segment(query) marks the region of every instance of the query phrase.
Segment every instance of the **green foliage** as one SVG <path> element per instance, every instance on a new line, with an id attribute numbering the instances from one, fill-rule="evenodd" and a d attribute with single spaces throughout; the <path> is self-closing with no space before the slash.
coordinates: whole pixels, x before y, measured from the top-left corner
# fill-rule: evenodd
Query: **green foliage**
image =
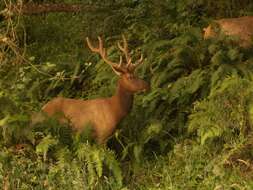
<path id="1" fill-rule="evenodd" d="M 52 135 L 48 135 L 42 139 L 40 143 L 36 146 L 36 153 L 38 154 L 42 154 L 43 156 L 43 160 L 46 161 L 47 157 L 47 153 L 50 147 L 51 147 L 57 144 L 57 140 L 54 139 L 50 136 Z"/>
<path id="2" fill-rule="evenodd" d="M 121 170 L 119 164 L 115 158 L 115 156 L 113 152 L 112 151 L 102 147 L 95 146 L 90 146 L 90 145 L 86 143 L 81 143 L 83 144 L 78 144 L 78 147 L 76 147 L 76 152 L 77 158 L 85 163 L 86 163 L 87 173 L 89 174 L 88 177 L 88 185 L 91 186 L 97 182 L 102 176 L 103 172 L 103 166 L 106 166 L 109 171 L 107 172 L 111 172 L 114 178 L 110 177 L 107 179 L 109 184 L 116 187 L 114 187 L 114 188 L 123 186 L 122 185 L 122 177 Z"/>
<path id="3" fill-rule="evenodd" d="M 201 101 L 196 103 L 194 107 L 194 112 L 190 115 L 189 122 L 189 131 L 192 132 L 196 131 L 201 140 L 201 144 L 205 144 L 207 140 L 215 140 L 217 136 L 223 140 L 221 141 L 227 142 L 231 141 L 232 142 L 238 138 L 238 134 L 244 136 L 244 134 L 250 127 L 248 123 L 248 111 L 250 103 L 252 99 L 252 91 L 251 87 L 252 83 L 247 80 L 234 76 L 226 78 L 218 87 L 212 89 L 209 96 L 205 99 Z"/>
<path id="4" fill-rule="evenodd" d="M 211 18 L 229 16 L 250 15 L 253 11 L 251 2 L 247 1 L 239 3 L 234 1 L 186 0 L 145 0 L 141 1 L 129 0 L 104 1 L 90 0 L 87 4 L 105 7 L 108 11 L 73 13 L 53 13 L 37 16 L 24 16 L 0 20 L 0 131 L 0 187 L 7 186 L 11 189 L 159 189 L 253 189 L 251 169 L 252 157 L 252 124 L 253 120 L 252 95 L 253 64 L 252 49 L 246 50 L 240 48 L 224 35 L 217 39 L 202 40 L 202 28 Z M 90 138 L 90 130 L 75 134 L 69 126 L 60 124 L 54 119 L 48 119 L 31 128 L 31 120 L 41 108 L 44 103 L 54 96 L 88 99 L 113 95 L 117 79 L 109 66 L 89 51 L 84 42 L 86 35 L 95 40 L 97 35 L 103 35 L 110 60 L 116 61 L 120 58 L 114 42 L 121 38 L 120 33 L 125 33 L 129 42 L 129 48 L 134 59 L 138 57 L 141 51 L 144 55 L 144 65 L 136 72 L 140 77 L 150 82 L 152 90 L 148 93 L 136 95 L 132 111 L 120 124 L 119 128 L 109 140 L 107 147 L 95 145 Z M 66 0 L 65 3 L 84 3 L 80 1 Z M 37 2 L 52 2 L 50 1 L 33 1 Z M 244 172 L 248 172 L 246 178 Z"/>
<path id="5" fill-rule="evenodd" d="M 50 188 L 57 189 L 60 187 L 64 189 L 79 189 L 84 186 L 88 185 L 90 190 L 95 188 L 102 189 L 106 188 L 120 189 L 122 186 L 122 173 L 119 162 L 116 159 L 114 152 L 104 147 L 89 144 L 85 139 L 86 138 L 80 139 L 80 134 L 73 134 L 69 129 L 69 135 L 66 137 L 64 133 L 56 135 L 55 132 L 49 129 L 60 127 L 58 123 L 50 123 L 56 126 L 49 125 L 48 129 L 37 127 L 30 132 L 33 138 L 29 138 L 29 136 L 23 136 L 21 137 L 13 132 L 12 135 L 21 140 L 26 142 L 26 144 L 20 144 L 16 145 L 10 144 L 3 148 L 0 155 L 1 171 L 0 175 L 4 178 L 7 174 L 11 189 L 30 188 L 34 187 L 43 188 Z M 8 140 L 5 134 L 12 132 L 11 126 L 9 123 L 8 128 L 2 131 L 2 137 L 1 141 L 4 142 Z M 26 175 L 24 177 L 21 173 L 22 171 L 26 171 Z M 108 179 L 104 183 L 102 179 Z M 7 123 L 1 122 L 4 126 Z M 66 145 L 66 142 L 73 142 Z M 28 126 L 27 130 L 32 130 Z"/>

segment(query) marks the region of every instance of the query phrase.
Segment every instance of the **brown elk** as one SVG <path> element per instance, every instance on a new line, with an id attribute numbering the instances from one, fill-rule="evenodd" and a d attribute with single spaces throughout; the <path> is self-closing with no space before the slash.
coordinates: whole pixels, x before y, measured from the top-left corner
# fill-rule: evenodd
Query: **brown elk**
<path id="1" fill-rule="evenodd" d="M 211 24 L 207 27 L 203 29 L 204 31 L 204 39 L 216 37 L 220 34 L 222 33 L 229 36 L 234 36 L 237 41 L 241 47 L 248 48 L 252 45 L 253 33 L 253 16 L 243 16 L 245 17 L 233 18 L 228 18 L 216 20 L 215 19 L 214 24 Z M 217 30 L 214 26 L 215 23 L 218 27 L 218 29 Z"/>
<path id="2" fill-rule="evenodd" d="M 99 36 L 98 39 L 99 43 L 98 47 L 94 47 L 90 42 L 89 38 L 86 38 L 87 43 L 89 48 L 94 52 L 100 54 L 105 63 L 109 64 L 115 73 L 120 76 L 117 86 L 116 93 L 112 97 L 106 98 L 102 98 L 90 100 L 82 100 L 72 99 L 60 97 L 55 98 L 48 102 L 42 109 L 49 117 L 53 116 L 57 113 L 62 113 L 64 116 L 64 118 L 59 118 L 60 122 L 66 118 L 70 121 L 71 125 L 74 129 L 78 131 L 82 131 L 87 125 L 87 123 L 91 124 L 93 128 L 93 132 L 94 137 L 99 144 L 105 143 L 109 136 L 113 133 L 115 129 L 117 124 L 127 115 L 131 108 L 133 103 L 133 97 L 134 93 L 139 92 L 146 91 L 150 88 L 149 84 L 135 76 L 134 72 L 137 67 L 138 66 L 143 63 L 143 56 L 141 55 L 140 59 L 133 65 L 128 49 L 127 39 L 123 36 L 123 44 L 118 43 L 118 47 L 123 53 L 125 57 L 125 61 L 124 62 L 121 55 L 118 64 L 113 62 L 108 59 L 107 55 L 106 50 L 103 46 L 103 41 Z"/>

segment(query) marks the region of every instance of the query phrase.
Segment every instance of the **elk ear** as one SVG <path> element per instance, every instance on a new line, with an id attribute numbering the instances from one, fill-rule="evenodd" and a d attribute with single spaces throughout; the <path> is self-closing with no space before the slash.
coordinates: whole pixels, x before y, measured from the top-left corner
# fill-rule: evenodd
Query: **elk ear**
<path id="1" fill-rule="evenodd" d="M 118 67 L 112 66 L 113 71 L 119 76 L 121 76 L 121 75 L 126 73 L 126 72 L 122 67 Z"/>

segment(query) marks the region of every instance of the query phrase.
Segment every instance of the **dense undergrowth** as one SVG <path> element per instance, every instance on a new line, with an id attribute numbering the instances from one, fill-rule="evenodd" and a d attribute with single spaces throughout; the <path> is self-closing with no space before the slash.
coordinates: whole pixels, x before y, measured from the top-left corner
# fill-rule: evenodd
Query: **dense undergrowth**
<path id="1" fill-rule="evenodd" d="M 242 49 L 227 38 L 208 40 L 202 40 L 202 28 L 213 18 L 248 15 L 253 14 L 253 4 L 248 1 L 239 5 L 233 1 L 219 0 L 215 6 L 211 0 L 195 1 L 197 0 L 179 1 L 170 0 L 162 1 L 146 1 L 121 1 L 89 1 L 93 4 L 111 7 L 112 11 L 76 13 L 53 13 L 37 16 L 20 16 L 5 18 L 0 21 L 0 148 L 0 186 L 7 189 L 157 189 L 185 190 L 206 189 L 253 189 L 252 175 L 253 163 L 253 135 L 252 131 L 253 113 L 253 62 L 252 49 Z M 137 56 L 140 50 L 145 54 L 144 66 L 137 71 L 139 76 L 150 82 L 152 90 L 148 93 L 136 95 L 132 111 L 120 124 L 117 130 L 105 146 L 98 146 L 89 138 L 86 132 L 75 134 L 67 126 L 63 126 L 52 119 L 31 127 L 31 118 L 47 101 L 56 96 L 86 99 L 113 95 L 117 79 L 109 67 L 97 56 L 90 53 L 84 42 L 85 36 L 91 36 L 94 40 L 98 34 L 104 36 L 111 59 L 119 57 L 115 48 L 115 41 L 119 40 L 121 32 L 127 36 L 133 55 Z M 6 1 L 0 5 L 2 9 L 13 1 Z M 119 10 L 112 8 L 117 4 L 121 6 Z M 69 3 L 77 3 L 82 1 L 65 1 Z"/>

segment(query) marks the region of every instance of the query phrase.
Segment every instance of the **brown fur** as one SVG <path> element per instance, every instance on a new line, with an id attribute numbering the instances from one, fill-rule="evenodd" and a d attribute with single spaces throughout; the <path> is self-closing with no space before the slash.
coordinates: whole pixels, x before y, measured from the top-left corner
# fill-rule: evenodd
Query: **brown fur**
<path id="1" fill-rule="evenodd" d="M 217 20 L 214 21 L 214 23 L 218 24 L 220 28 L 220 31 L 226 35 L 230 36 L 234 36 L 238 38 L 238 41 L 239 45 L 245 48 L 252 46 L 253 30 L 253 16 L 244 16 L 246 17 L 232 18 L 228 18 Z M 215 32 L 212 26 L 213 25 L 210 25 L 202 30 L 204 30 L 204 39 L 215 37 L 217 37 L 220 33 Z"/>

